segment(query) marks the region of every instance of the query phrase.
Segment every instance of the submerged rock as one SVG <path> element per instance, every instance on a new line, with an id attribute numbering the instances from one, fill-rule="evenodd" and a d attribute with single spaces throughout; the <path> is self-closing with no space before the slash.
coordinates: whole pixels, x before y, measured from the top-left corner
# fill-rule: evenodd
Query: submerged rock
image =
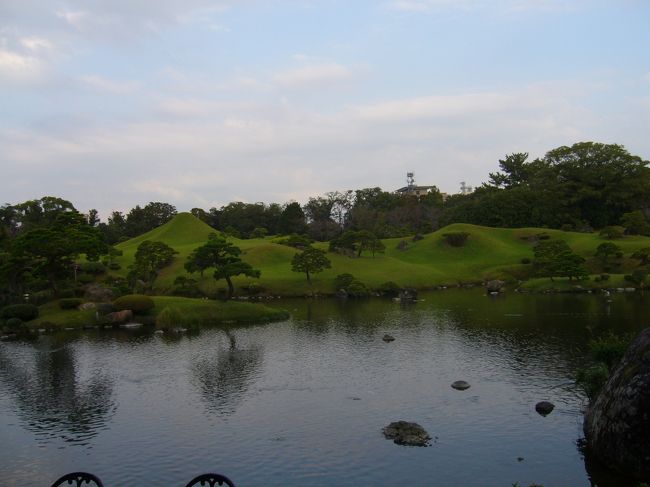
<path id="1" fill-rule="evenodd" d="M 554 409 L 555 405 L 552 403 L 548 401 L 540 401 L 542 402 L 538 402 L 535 406 L 535 409 L 537 413 L 543 416 L 546 416 L 551 413 Z"/>
<path id="2" fill-rule="evenodd" d="M 600 392 L 587 411 L 584 423 L 584 432 L 589 452 L 602 463 L 609 467 L 642 480 L 650 480 L 650 403 L 650 328 L 646 328 L 634 341 L 612 373 Z"/>
<path id="3" fill-rule="evenodd" d="M 424 428 L 417 423 L 404 421 L 398 421 L 389 424 L 388 426 L 384 427 L 382 431 L 386 439 L 392 439 L 397 445 L 418 446 L 428 446 L 431 438 Z"/>
<path id="4" fill-rule="evenodd" d="M 396 339 L 392 336 L 388 334 L 385 334 L 382 339 L 383 341 L 387 342 L 391 342 L 395 340 Z"/>
<path id="5" fill-rule="evenodd" d="M 465 381 L 461 380 L 451 383 L 451 387 L 457 390 L 461 390 L 461 391 L 469 389 L 471 387 L 469 383 Z"/>

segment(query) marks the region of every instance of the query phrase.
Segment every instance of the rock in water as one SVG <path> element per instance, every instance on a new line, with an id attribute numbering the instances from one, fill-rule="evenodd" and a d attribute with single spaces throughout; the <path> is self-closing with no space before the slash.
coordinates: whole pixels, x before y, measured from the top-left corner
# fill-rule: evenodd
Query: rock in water
<path id="1" fill-rule="evenodd" d="M 541 401 L 536 404 L 535 407 L 537 413 L 543 416 L 547 416 L 549 414 L 554 410 L 554 404 L 548 401 Z"/>
<path id="2" fill-rule="evenodd" d="M 491 280 L 486 282 L 486 289 L 488 293 L 497 293 L 502 292 L 505 282 L 500 280 Z"/>
<path id="3" fill-rule="evenodd" d="M 610 376 L 600 393 L 592 403 L 585 416 L 584 431 L 588 449 L 600 462 L 627 475 L 632 475 L 642 480 L 650 480 L 650 328 L 646 328 L 634 341 Z"/>
<path id="4" fill-rule="evenodd" d="M 387 439 L 392 439 L 397 445 L 418 446 L 428 446 L 431 438 L 424 428 L 417 423 L 404 421 L 397 421 L 390 424 L 381 430 Z"/>
<path id="5" fill-rule="evenodd" d="M 385 334 L 382 339 L 383 341 L 387 342 L 391 342 L 395 340 L 396 339 L 392 336 L 388 334 Z"/>
<path id="6" fill-rule="evenodd" d="M 460 391 L 466 390 L 470 388 L 470 384 L 465 381 L 459 380 L 451 384 L 451 387 L 457 390 L 462 390 Z"/>

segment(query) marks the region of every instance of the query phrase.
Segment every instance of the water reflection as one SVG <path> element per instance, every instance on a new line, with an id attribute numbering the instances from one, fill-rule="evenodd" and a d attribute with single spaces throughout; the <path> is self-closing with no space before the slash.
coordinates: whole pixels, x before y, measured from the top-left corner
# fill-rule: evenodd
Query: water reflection
<path id="1" fill-rule="evenodd" d="M 16 414 L 23 422 L 26 429 L 34 433 L 42 440 L 61 439 L 66 442 L 85 445 L 106 425 L 116 408 L 113 398 L 113 380 L 100 370 L 84 371 L 79 371 L 73 345 L 69 343 L 64 345 L 52 337 L 43 337 L 34 345 L 16 345 L 16 350 L 9 350 L 4 347 L 0 348 L 0 381 L 14 401 L 13 408 Z"/>
<path id="2" fill-rule="evenodd" d="M 221 348 L 215 353 L 195 360 L 192 364 L 192 372 L 198 383 L 199 388 L 209 410 L 220 415 L 229 415 L 234 413 L 241 402 L 255 376 L 258 372 L 262 362 L 262 350 L 256 346 L 245 348 L 238 346 L 236 334 L 232 331 L 226 329 L 227 348 Z"/>

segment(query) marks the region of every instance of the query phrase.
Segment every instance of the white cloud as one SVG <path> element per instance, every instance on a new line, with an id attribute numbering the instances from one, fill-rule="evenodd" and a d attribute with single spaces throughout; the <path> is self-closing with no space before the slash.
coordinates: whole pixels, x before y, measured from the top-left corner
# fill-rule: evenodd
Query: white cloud
<path id="1" fill-rule="evenodd" d="M 278 73 L 273 76 L 273 81 L 281 85 L 292 87 L 317 83 L 327 83 L 346 80 L 352 77 L 352 72 L 349 68 L 337 63 L 327 63 L 325 64 L 318 64 L 310 65 Z"/>
<path id="2" fill-rule="evenodd" d="M 31 36 L 20 39 L 20 44 L 27 50 L 36 52 L 41 51 L 47 51 L 52 50 L 54 46 L 50 40 L 40 37 L 35 36 Z"/>
<path id="3" fill-rule="evenodd" d="M 512 107 L 516 100 L 514 96 L 508 94 L 494 93 L 471 93 L 467 94 L 446 96 L 431 96 L 391 101 L 364 106 L 352 107 L 350 112 L 364 120 L 379 122 L 391 122 L 395 123 L 421 120 L 431 118 L 442 118 L 454 116 L 470 116 L 486 112 L 495 112 Z"/>
<path id="4" fill-rule="evenodd" d="M 90 89 L 115 95 L 125 95 L 137 92 L 140 88 L 140 83 L 133 81 L 120 81 L 110 80 L 100 76 L 94 75 L 88 75 L 80 78 L 81 83 L 86 87 Z"/>
<path id="5" fill-rule="evenodd" d="M 485 180 L 503 154 L 523 150 L 539 155 L 552 148 L 590 137 L 605 122 L 583 107 L 572 84 L 548 83 L 500 92 L 435 95 L 353 106 L 333 112 L 309 110 L 281 102 L 249 104 L 218 102 L 197 97 L 158 100 L 156 107 L 168 109 L 162 120 L 156 112 L 136 123 L 117 120 L 97 127 L 72 127 L 56 136 L 29 131 L 0 135 L 6 160 L 17 167 L 31 166 L 44 188 L 54 185 L 63 192 L 70 184 L 58 176 L 88 170 L 90 180 L 108 166 L 112 169 L 101 176 L 103 189 L 122 205 L 131 206 L 154 199 L 167 199 L 182 210 L 206 203 L 221 205 L 235 199 L 282 202 L 340 189 L 380 186 L 390 190 L 401 185 L 405 171 L 415 170 L 419 182 L 438 185 L 444 191 L 455 192 L 461 179 L 475 185 Z M 98 195 L 89 193 L 79 205 L 109 211 L 93 200 Z M 125 186 L 123 181 L 139 181 Z"/>
<path id="6" fill-rule="evenodd" d="M 26 55 L 11 51 L 6 49 L 0 48 L 0 79 L 4 78 L 12 80 L 29 80 L 38 76 L 43 68 L 42 63 L 38 58 L 30 55 Z"/>

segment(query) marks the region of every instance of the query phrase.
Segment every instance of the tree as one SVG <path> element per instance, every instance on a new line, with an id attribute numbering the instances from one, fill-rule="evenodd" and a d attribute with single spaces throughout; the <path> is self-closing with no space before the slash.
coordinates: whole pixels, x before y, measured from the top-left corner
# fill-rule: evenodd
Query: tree
<path id="1" fill-rule="evenodd" d="M 617 245 L 611 242 L 604 242 L 599 245 L 596 250 L 595 256 L 600 259 L 603 265 L 607 265 L 609 257 L 618 253 L 621 252 L 621 248 Z"/>
<path id="2" fill-rule="evenodd" d="M 292 260 L 292 271 L 297 272 L 304 272 L 309 283 L 311 286 L 311 279 L 310 275 L 321 272 L 325 269 L 331 268 L 331 262 L 326 256 L 325 251 L 311 247 L 307 247 L 304 251 L 295 254 Z"/>
<path id="3" fill-rule="evenodd" d="M 625 233 L 632 235 L 648 235 L 650 232 L 650 225 L 645 216 L 641 210 L 638 210 L 626 213 L 621 216 L 621 224 L 625 229 Z"/>
<path id="4" fill-rule="evenodd" d="M 634 252 L 631 256 L 631 258 L 636 259 L 640 261 L 639 265 L 644 266 L 650 263 L 650 247 L 645 247 Z"/>
<path id="5" fill-rule="evenodd" d="M 226 299 L 230 299 L 234 293 L 234 286 L 231 278 L 238 275 L 243 275 L 255 278 L 259 278 L 261 274 L 260 270 L 253 269 L 251 265 L 242 261 L 240 257 L 241 250 L 221 236 L 216 234 L 211 234 L 208 238 L 207 243 L 193 251 L 188 262 L 195 260 L 190 266 L 186 263 L 186 268 L 190 273 L 195 271 L 190 269 L 201 270 L 199 269 L 215 268 L 213 276 L 215 280 L 225 279 L 228 286 L 228 293 Z M 200 258 L 200 263 L 195 261 Z"/>
<path id="6" fill-rule="evenodd" d="M 91 209 L 86 216 L 87 222 L 91 227 L 96 227 L 100 223 L 100 219 L 98 215 L 98 211 L 95 209 Z"/>
<path id="7" fill-rule="evenodd" d="M 154 282 L 157 277 L 160 270 L 170 264 L 174 255 L 179 253 L 163 242 L 146 240 L 139 244 L 136 251 L 134 264 L 130 267 L 129 278 L 134 283 L 139 278 L 148 284 L 149 289 L 153 289 Z"/>
<path id="8" fill-rule="evenodd" d="M 18 235 L 11 243 L 9 250 L 9 257 L 5 262 L 7 266 L 6 271 L 10 271 L 14 275 L 14 280 L 19 279 L 23 272 L 29 269 L 33 275 L 46 279 L 55 293 L 58 291 L 57 281 L 71 275 L 73 263 L 80 254 L 86 254 L 87 260 L 96 261 L 102 255 L 108 252 L 108 247 L 99 231 L 95 228 L 88 226 L 84 216 L 76 212 L 64 212 L 58 214 L 52 224 L 34 228 Z"/>
<path id="9" fill-rule="evenodd" d="M 534 265 L 541 274 L 546 275 L 553 279 L 553 277 L 567 277 L 572 281 L 574 277 L 579 279 L 587 275 L 584 265 L 585 259 L 578 255 L 573 253 L 567 243 L 562 240 L 546 240 L 538 243 L 534 249 Z"/>

